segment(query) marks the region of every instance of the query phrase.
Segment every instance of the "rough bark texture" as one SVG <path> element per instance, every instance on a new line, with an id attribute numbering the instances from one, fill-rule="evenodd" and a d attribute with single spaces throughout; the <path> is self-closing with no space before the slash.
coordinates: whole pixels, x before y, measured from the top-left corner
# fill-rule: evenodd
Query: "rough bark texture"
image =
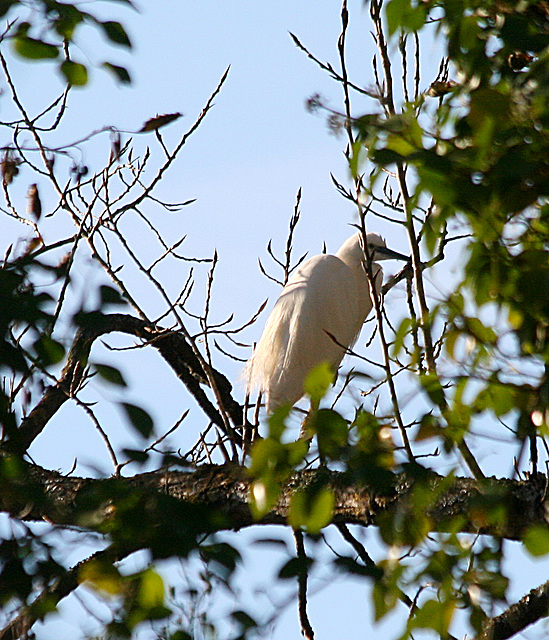
<path id="1" fill-rule="evenodd" d="M 549 581 L 532 590 L 518 602 L 512 605 L 502 614 L 488 621 L 482 633 L 478 636 L 476 640 L 506 640 L 512 637 L 524 629 L 528 626 L 549 615 Z"/>
<path id="2" fill-rule="evenodd" d="M 116 489 L 169 496 L 186 505 L 192 505 L 222 514 L 224 523 L 218 528 L 235 530 L 255 524 L 249 507 L 248 498 L 251 481 L 245 468 L 235 465 L 205 465 L 189 471 L 163 470 L 145 473 L 128 478 L 95 479 L 67 476 L 27 463 L 13 484 L 0 486 L 0 510 L 25 520 L 45 520 L 57 524 L 81 524 L 82 506 L 94 492 L 109 496 L 109 483 L 116 483 Z M 436 498 L 428 512 L 434 530 L 443 530 L 448 522 L 457 515 L 464 519 L 461 531 L 487 534 L 519 541 L 524 530 L 532 525 L 547 523 L 545 496 L 547 480 L 541 473 L 523 482 L 493 478 L 480 483 L 472 479 L 458 477 L 452 481 L 432 473 L 428 480 L 430 490 Z M 394 487 L 382 494 L 366 486 L 356 484 L 343 473 L 321 469 L 295 473 L 285 485 L 278 503 L 258 524 L 285 524 L 291 497 L 294 491 L 319 481 L 326 482 L 335 494 L 334 523 L 377 525 L 383 514 L 399 511 L 405 513 L 411 509 L 410 498 L 415 482 L 404 474 L 395 476 Z M 508 515 L 505 521 L 491 522 L 488 512 L 499 505 L 504 506 Z"/>
<path id="3" fill-rule="evenodd" d="M 291 497 L 295 491 L 320 481 L 329 485 L 335 494 L 334 524 L 378 525 L 383 517 L 397 514 L 399 518 L 412 514 L 414 481 L 404 474 L 396 476 L 394 486 L 382 495 L 369 487 L 356 484 L 343 474 L 323 469 L 295 473 L 284 487 L 278 503 L 259 523 L 254 522 L 248 502 L 251 481 L 245 468 L 235 465 L 206 465 L 187 471 L 164 470 L 140 474 L 129 478 L 95 479 L 65 476 L 28 463 L 19 463 L 11 481 L 0 484 L 0 510 L 22 520 L 43 520 L 60 525 L 69 524 L 104 531 L 127 497 L 141 502 L 136 537 L 117 540 L 99 554 L 113 560 L 122 559 L 140 548 L 149 547 L 158 555 L 186 555 L 192 547 L 185 548 L 184 536 L 191 538 L 207 530 L 235 530 L 255 524 L 285 524 Z M 433 530 L 441 530 L 458 515 L 464 532 L 475 532 L 518 540 L 526 528 L 534 524 L 547 524 L 545 496 L 547 480 L 541 473 L 521 482 L 493 478 L 481 483 L 469 478 L 447 479 L 432 473 L 426 481 L 434 500 L 428 512 Z M 549 583 L 534 590 L 500 616 L 487 622 L 484 632 L 476 640 L 504 640 L 548 614 Z M 13 640 L 26 637 L 37 618 L 36 609 L 26 608 L 0 632 L 0 640 Z M 79 565 L 44 590 L 39 597 L 57 602 L 78 587 Z M 486 514 L 499 505 L 505 507 L 508 518 L 493 525 Z M 168 516 L 165 507 L 171 507 L 163 499 L 185 508 Z M 94 556 L 81 564 L 94 560 Z"/>

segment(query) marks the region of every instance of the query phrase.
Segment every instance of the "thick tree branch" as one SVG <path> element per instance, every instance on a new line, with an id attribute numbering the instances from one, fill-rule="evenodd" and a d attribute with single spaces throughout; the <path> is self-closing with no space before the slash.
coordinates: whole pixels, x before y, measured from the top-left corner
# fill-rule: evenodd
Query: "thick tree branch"
<path id="1" fill-rule="evenodd" d="M 25 462 L 20 477 L 12 482 L 0 484 L 0 510 L 20 519 L 38 521 L 44 519 L 54 524 L 82 525 L 82 513 L 97 501 L 93 496 L 112 496 L 112 504 L 104 500 L 105 519 L 116 510 L 116 497 L 120 491 L 146 495 L 166 495 L 184 505 L 191 505 L 222 515 L 218 528 L 235 530 L 255 524 L 248 503 L 251 480 L 246 468 L 235 465 L 203 465 L 191 471 L 160 470 L 136 475 L 130 478 L 96 479 L 66 476 Z M 485 534 L 520 541 L 525 530 L 535 524 L 547 524 L 545 495 L 547 478 L 540 473 L 525 481 L 492 478 L 482 482 L 459 477 L 448 483 L 448 479 L 432 473 L 427 481 L 434 501 L 424 509 L 432 529 L 442 531 L 457 516 L 462 520 L 460 531 Z M 332 522 L 338 524 L 378 525 L 387 514 L 398 513 L 399 517 L 413 517 L 410 501 L 415 482 L 405 474 L 396 475 L 393 487 L 382 493 L 374 488 L 357 484 L 341 472 L 314 469 L 295 473 L 285 485 L 278 502 L 259 524 L 286 524 L 291 497 L 295 491 L 322 480 L 334 492 L 335 504 Z M 499 506 L 506 507 L 507 521 L 491 522 L 489 516 Z"/>
<path id="2" fill-rule="evenodd" d="M 498 616 L 488 621 L 483 630 L 476 640 L 506 640 L 512 637 L 530 625 L 549 615 L 549 580 L 540 586 L 532 590 L 518 602 L 512 605 L 504 612 Z"/>
<path id="3" fill-rule="evenodd" d="M 57 384 L 49 387 L 40 401 L 22 422 L 11 443 L 12 448 L 22 452 L 26 451 L 59 409 L 75 392 L 82 379 L 91 348 L 95 340 L 105 334 L 113 332 L 121 332 L 141 338 L 155 347 L 185 385 L 212 422 L 225 432 L 227 428 L 219 412 L 209 399 L 201 386 L 207 379 L 202 367 L 182 333 L 163 330 L 144 320 L 125 314 L 114 314 L 104 315 L 99 313 L 89 317 L 89 321 L 78 331 L 68 356 L 67 363 Z M 213 374 L 221 397 L 228 414 L 235 425 L 241 425 L 243 421 L 242 407 L 231 397 L 232 386 L 225 376 L 215 370 Z M 234 440 L 239 440 L 240 436 L 232 432 L 225 434 Z"/>
<path id="4" fill-rule="evenodd" d="M 75 525 L 83 529 L 109 533 L 112 543 L 109 552 L 113 560 L 120 559 L 141 548 L 148 548 L 156 558 L 188 554 L 202 535 L 218 530 L 237 530 L 254 524 L 286 524 L 292 494 L 315 483 L 325 482 L 334 493 L 335 503 L 332 523 L 339 524 L 379 525 L 386 517 L 412 517 L 415 506 L 413 498 L 414 480 L 405 474 L 396 475 L 393 486 L 381 493 L 373 488 L 357 484 L 344 474 L 323 469 L 297 472 L 287 482 L 275 507 L 258 523 L 253 519 L 248 500 L 251 482 L 247 469 L 236 465 L 204 465 L 189 471 L 162 470 L 140 474 L 129 478 L 120 477 L 100 479 L 65 476 L 29 463 L 12 461 L 10 469 L 19 468 L 19 474 L 13 473 L 0 484 L 0 510 L 20 520 L 35 521 L 45 520 L 55 525 Z M 449 524 L 458 521 L 462 532 L 473 532 L 519 540 L 526 529 L 534 524 L 547 524 L 545 498 L 547 478 L 539 474 L 525 481 L 491 479 L 481 482 L 468 478 L 456 478 L 452 481 L 432 473 L 427 480 L 434 501 L 424 509 L 432 530 L 444 531 Z M 493 620 L 479 640 L 502 640 L 512 636 L 510 629 L 521 629 L 547 614 L 549 587 L 547 583 Z M 78 587 L 77 569 L 70 569 L 65 576 L 45 589 L 43 597 L 52 596 L 56 602 Z M 32 607 L 24 611 L 0 633 L 0 638 L 13 639 L 22 629 L 28 631 L 37 618 Z M 488 513 L 499 510 L 497 506 L 504 506 L 507 514 L 506 522 L 491 523 Z M 116 531 L 124 532 L 117 540 Z"/>

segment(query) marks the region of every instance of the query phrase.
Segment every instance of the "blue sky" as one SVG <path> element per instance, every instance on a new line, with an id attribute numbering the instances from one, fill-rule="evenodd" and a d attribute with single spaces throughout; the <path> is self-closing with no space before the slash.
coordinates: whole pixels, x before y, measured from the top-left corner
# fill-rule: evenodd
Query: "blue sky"
<path id="1" fill-rule="evenodd" d="M 302 188 L 301 219 L 295 238 L 295 255 L 319 253 L 324 241 L 331 253 L 352 233 L 348 225 L 356 221 L 354 207 L 335 192 L 330 175 L 349 185 L 348 171 L 343 154 L 345 140 L 329 134 L 324 119 L 306 112 L 305 100 L 318 91 L 337 109 L 341 108 L 341 88 L 295 48 L 288 32 L 293 32 L 319 58 L 337 66 L 337 40 L 340 30 L 340 4 L 326 0 L 280 1 L 276 2 L 203 0 L 140 2 L 138 14 L 110 2 L 98 5 L 106 18 L 118 15 L 136 46 L 131 54 L 109 47 L 97 33 L 87 30 L 74 57 L 93 65 L 108 59 L 128 66 L 135 82 L 129 88 L 117 86 L 105 72 L 94 69 L 89 87 L 74 91 L 63 129 L 55 136 L 58 145 L 110 124 L 126 131 L 137 131 L 145 120 L 162 113 L 182 112 L 185 117 L 165 130 L 165 140 L 172 144 L 192 123 L 229 64 L 232 68 L 212 111 L 187 145 L 155 195 L 168 201 L 197 200 L 179 213 L 158 215 L 158 224 L 175 237 L 187 233 L 184 246 L 190 255 L 211 256 L 217 249 L 219 258 L 212 303 L 212 319 L 222 320 L 234 313 L 236 326 L 245 322 L 268 296 L 273 304 L 279 288 L 261 275 L 257 265 L 258 256 L 268 265 L 265 249 L 268 240 L 281 255 L 298 188 Z M 129 399 L 143 405 L 155 418 L 159 432 L 169 428 L 187 406 L 186 393 L 154 353 L 140 351 L 114 354 L 98 347 L 97 360 L 122 366 L 130 384 Z M 319 640 L 375 635 L 382 640 L 396 636 L 391 620 L 377 629 L 366 605 L 365 586 L 340 578 L 311 599 L 311 615 Z M 96 432 L 75 407 L 65 406 L 31 451 L 39 463 L 68 472 L 77 457 L 81 474 L 97 468 L 109 470 L 109 461 Z M 369 85 L 372 81 L 373 41 L 369 33 L 370 23 L 360 1 L 350 2 L 349 69 L 356 84 Z M 25 103 L 34 114 L 43 107 L 43 96 L 54 97 L 62 87 L 49 63 L 32 64 L 8 60 Z M 107 400 L 105 414 L 101 413 L 117 446 L 136 446 L 132 432 L 119 430 L 121 417 L 111 400 L 118 400 L 117 392 L 94 383 L 91 392 Z M 252 581 L 270 583 L 264 566 L 273 572 L 282 560 L 277 554 L 252 552 Z M 105 281 L 96 268 L 84 260 L 79 266 L 74 293 L 84 301 L 91 284 Z M 70 605 L 67 623 L 49 621 L 39 629 L 39 640 L 76 636 Z M 290 606 L 271 636 L 273 640 L 300 637 L 294 605 Z M 99 169 L 109 153 L 108 134 L 93 141 L 83 161 L 93 169 Z M 404 232 L 375 220 L 370 228 L 385 235 L 390 248 L 407 253 Z M 0 216 L 0 252 L 13 238 L 26 236 L 27 229 Z M 185 432 L 170 441 L 183 449 L 195 438 L 201 422 L 199 411 L 193 409 Z M 143 228 L 130 222 L 126 228 L 132 243 L 145 255 L 153 251 Z M 129 273 L 141 302 L 154 314 L 161 307 L 158 298 Z M 43 225 L 47 242 L 70 230 L 70 225 L 57 214 Z M 179 290 L 188 275 L 184 267 L 162 273 L 163 282 L 170 291 Z M 207 271 L 205 266 L 196 269 L 196 288 L 190 306 L 200 311 Z M 440 52 L 434 42 L 425 47 L 424 56 L 434 61 L 426 76 L 424 89 L 436 72 Z M 218 365 L 237 385 L 241 365 L 221 358 Z M 397 319 L 404 301 L 403 291 L 395 291 L 386 304 Z M 29 175 L 23 173 L 13 191 L 23 207 Z M 432 291 L 450 286 L 447 272 L 431 275 Z M 248 343 L 258 339 L 266 314 L 243 337 Z M 495 447 L 487 443 L 484 458 L 497 469 Z M 5 95 L 0 98 L 1 115 L 9 119 L 13 114 Z M 41 186 L 45 206 L 55 201 L 46 184 Z M 141 150 L 154 139 L 135 136 L 135 147 Z M 534 577 L 531 585 L 520 584 L 515 596 L 538 584 Z M 367 540 L 374 541 L 378 534 L 366 532 Z M 360 113 L 363 103 L 356 101 L 354 111 Z"/>

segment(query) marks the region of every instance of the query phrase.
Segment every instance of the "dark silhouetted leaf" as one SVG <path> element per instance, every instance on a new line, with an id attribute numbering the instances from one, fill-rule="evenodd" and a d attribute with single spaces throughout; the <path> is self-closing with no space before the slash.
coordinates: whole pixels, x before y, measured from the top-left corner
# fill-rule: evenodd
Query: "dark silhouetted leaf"
<path id="1" fill-rule="evenodd" d="M 145 122 L 141 129 L 137 133 L 143 133 L 153 131 L 165 126 L 170 123 L 182 117 L 182 114 L 178 112 L 174 113 L 161 115 L 151 118 Z"/>
<path id="2" fill-rule="evenodd" d="M 10 9 L 13 5 L 19 4 L 20 0 L 2 0 L 0 3 L 0 17 L 4 16 Z"/>
<path id="3" fill-rule="evenodd" d="M 94 363 L 93 366 L 94 368 L 102 379 L 114 385 L 124 387 L 128 386 L 120 370 L 112 366 L 98 363 Z"/>
<path id="4" fill-rule="evenodd" d="M 109 62 L 105 62 L 102 66 L 107 70 L 111 72 L 115 77 L 117 81 L 123 84 L 131 84 L 131 77 L 128 71 L 125 67 L 119 66 Z"/>
<path id="5" fill-rule="evenodd" d="M 126 305 L 126 301 L 123 299 L 118 290 L 113 287 L 106 285 L 100 285 L 100 297 L 102 305 L 108 304 L 119 305 Z"/>
<path id="6" fill-rule="evenodd" d="M 239 610 L 231 613 L 231 617 L 240 624 L 242 628 L 247 629 L 251 629 L 257 627 L 257 623 L 250 615 L 243 611 Z"/>
<path id="7" fill-rule="evenodd" d="M 149 458 L 149 454 L 144 451 L 126 448 L 121 450 L 128 460 L 130 460 L 139 464 L 144 464 L 148 462 Z"/>
<path id="8" fill-rule="evenodd" d="M 313 559 L 308 557 L 302 558 L 294 557 L 284 564 L 279 571 L 278 576 L 281 579 L 292 579 L 300 575 L 306 574 L 314 563 Z"/>
<path id="9" fill-rule="evenodd" d="M 139 434 L 144 438 L 148 438 L 152 435 L 154 427 L 154 422 L 150 415 L 142 408 L 132 404 L 123 402 L 121 405 L 124 409 L 129 421 Z"/>
<path id="10" fill-rule="evenodd" d="M 109 40 L 114 43 L 131 48 L 132 46 L 131 42 L 123 26 L 119 22 L 113 21 L 99 22 Z"/>

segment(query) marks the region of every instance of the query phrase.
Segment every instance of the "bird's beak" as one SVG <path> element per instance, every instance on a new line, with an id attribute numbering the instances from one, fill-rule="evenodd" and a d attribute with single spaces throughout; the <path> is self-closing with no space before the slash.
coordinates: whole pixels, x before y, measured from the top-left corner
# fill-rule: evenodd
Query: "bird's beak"
<path id="1" fill-rule="evenodd" d="M 393 259 L 411 262 L 411 257 L 401 254 L 386 247 L 380 246 L 376 246 L 374 252 L 374 258 L 383 259 Z"/>

